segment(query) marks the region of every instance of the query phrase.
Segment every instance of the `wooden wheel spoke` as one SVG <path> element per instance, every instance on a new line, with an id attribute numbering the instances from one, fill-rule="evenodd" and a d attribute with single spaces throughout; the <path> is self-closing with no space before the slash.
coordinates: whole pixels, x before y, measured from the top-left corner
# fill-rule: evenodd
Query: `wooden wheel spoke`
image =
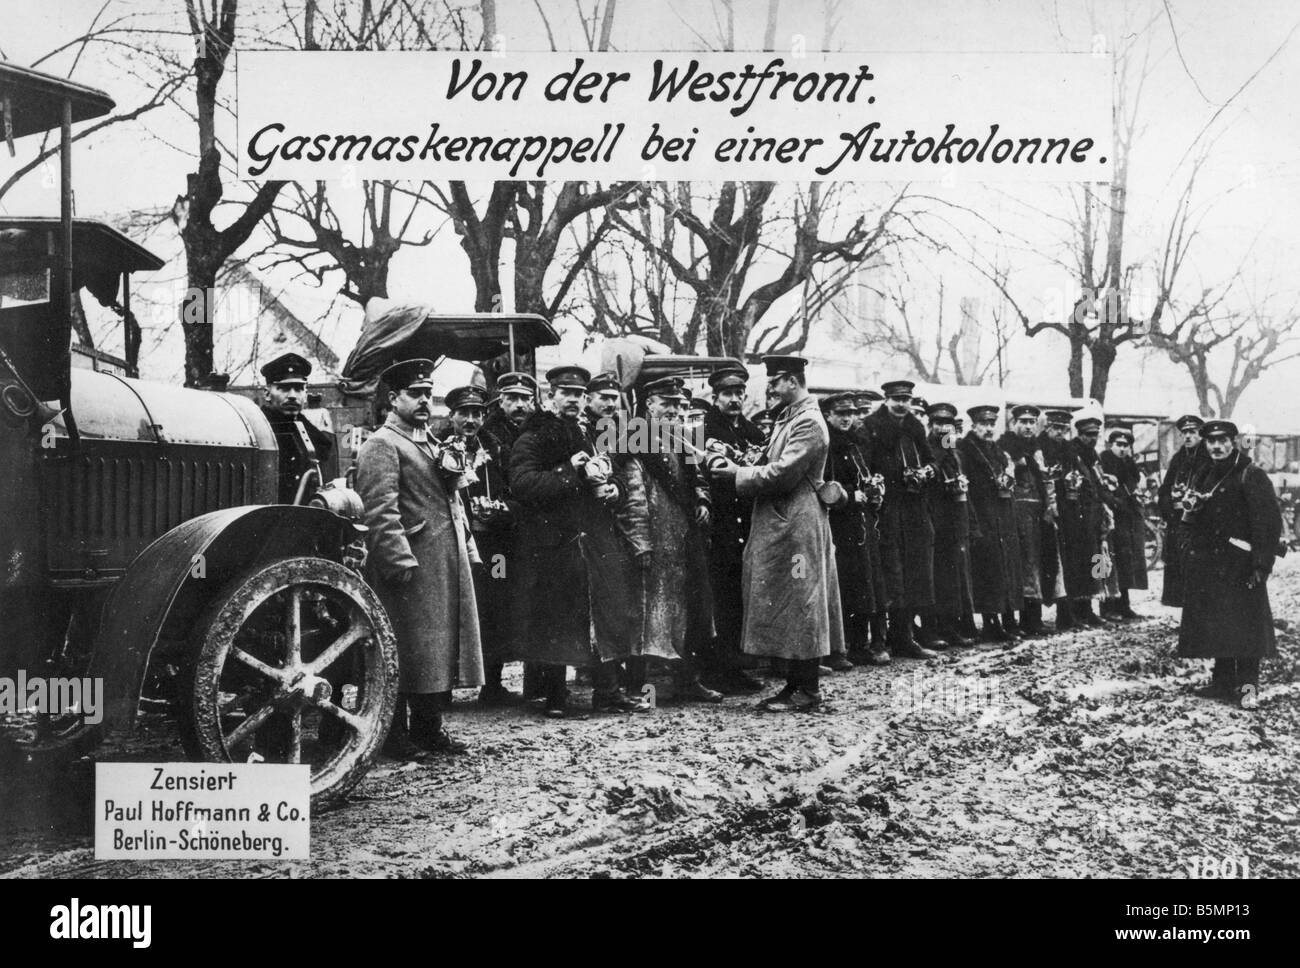
<path id="1" fill-rule="evenodd" d="M 265 692 L 264 686 L 249 686 L 234 695 L 224 703 L 220 704 L 219 711 L 222 716 L 228 715 L 233 710 L 240 707 L 254 697 Z"/>
<path id="2" fill-rule="evenodd" d="M 352 713 L 328 700 L 319 701 L 311 700 L 312 704 L 324 712 L 334 716 L 359 733 L 364 733 L 370 724 L 363 718 Z"/>
<path id="3" fill-rule="evenodd" d="M 237 746 L 240 742 L 247 738 L 261 726 L 276 710 L 275 704 L 271 702 L 266 704 L 244 720 L 238 727 L 224 737 L 224 742 L 228 750 Z"/>
<path id="4" fill-rule="evenodd" d="M 232 646 L 230 650 L 230 656 L 245 665 L 278 683 L 284 683 L 288 680 L 284 670 L 275 668 L 237 647 Z"/>
<path id="5" fill-rule="evenodd" d="M 353 623 L 349 629 L 337 638 L 315 659 L 304 667 L 308 674 L 318 676 L 354 644 L 367 638 L 371 633 L 368 626 L 357 621 L 354 616 Z"/>
<path id="6" fill-rule="evenodd" d="M 291 726 L 291 731 L 289 755 L 289 763 L 298 764 L 302 762 L 302 744 L 303 734 L 302 711 L 301 707 L 296 707 L 290 716 Z"/>
<path id="7" fill-rule="evenodd" d="M 285 632 L 287 647 L 286 661 L 285 665 L 289 668 L 296 668 L 301 660 L 302 630 L 301 612 L 302 600 L 302 589 L 298 587 L 290 587 L 286 593 L 288 597 L 285 622 Z"/>

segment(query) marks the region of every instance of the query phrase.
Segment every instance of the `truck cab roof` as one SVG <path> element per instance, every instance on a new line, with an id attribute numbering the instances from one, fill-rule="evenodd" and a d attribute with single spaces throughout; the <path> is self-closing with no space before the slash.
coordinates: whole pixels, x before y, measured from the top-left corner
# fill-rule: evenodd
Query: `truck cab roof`
<path id="1" fill-rule="evenodd" d="M 73 123 L 102 116 L 114 109 L 115 103 L 105 92 L 55 76 L 12 64 L 0 63 L 0 104 L 8 101 L 13 137 L 17 138 L 58 128 L 62 121 L 62 104 L 66 100 L 71 102 Z"/>

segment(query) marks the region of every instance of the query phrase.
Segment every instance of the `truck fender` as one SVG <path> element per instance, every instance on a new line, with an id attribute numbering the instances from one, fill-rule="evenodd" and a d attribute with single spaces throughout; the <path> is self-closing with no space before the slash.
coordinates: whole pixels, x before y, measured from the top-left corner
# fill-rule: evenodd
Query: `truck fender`
<path id="1" fill-rule="evenodd" d="M 284 557 L 313 556 L 341 562 L 343 549 L 353 536 L 352 523 L 325 509 L 305 506 L 263 505 L 222 509 L 193 518 L 162 535 L 136 557 L 106 603 L 90 663 L 89 676 L 103 678 L 104 716 L 97 728 L 102 738 L 132 729 L 150 660 L 159 641 L 187 641 L 193 622 L 206 603 L 233 578 L 254 565 Z"/>

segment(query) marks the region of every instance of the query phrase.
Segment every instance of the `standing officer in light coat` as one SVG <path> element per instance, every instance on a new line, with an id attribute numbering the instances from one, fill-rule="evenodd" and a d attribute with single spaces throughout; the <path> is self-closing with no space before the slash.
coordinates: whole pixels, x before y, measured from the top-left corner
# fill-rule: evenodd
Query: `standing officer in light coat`
<path id="1" fill-rule="evenodd" d="M 432 360 L 418 359 L 396 363 L 382 373 L 380 385 L 387 388 L 391 409 L 384 425 L 365 441 L 357 457 L 357 489 L 365 505 L 370 577 L 394 625 L 399 651 L 399 688 L 409 712 L 409 742 L 419 749 L 442 752 L 464 752 L 466 745 L 451 738 L 441 723 L 454 687 L 476 687 L 484 682 L 480 635 L 471 562 L 468 521 L 449 471 L 444 470 L 441 447 L 427 429 L 432 405 Z M 400 713 L 395 723 L 397 751 L 409 755 L 409 747 L 402 745 Z"/>
<path id="2" fill-rule="evenodd" d="M 762 465 L 742 468 L 724 457 L 709 463 L 713 474 L 734 480 L 738 495 L 755 499 L 750 537 L 744 559 L 745 620 L 743 646 L 748 654 L 789 660 L 786 687 L 761 704 L 770 711 L 807 710 L 820 705 L 819 659 L 844 649 L 838 577 L 827 510 L 819 497 L 829 448 L 829 434 L 816 399 L 806 391 L 806 359 L 790 356 L 764 356 L 770 391 L 782 405 Z"/>

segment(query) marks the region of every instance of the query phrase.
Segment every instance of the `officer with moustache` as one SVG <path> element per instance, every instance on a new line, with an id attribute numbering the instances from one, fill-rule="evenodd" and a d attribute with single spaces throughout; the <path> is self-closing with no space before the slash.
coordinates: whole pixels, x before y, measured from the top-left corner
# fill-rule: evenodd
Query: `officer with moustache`
<path id="1" fill-rule="evenodd" d="M 302 415 L 306 400 L 307 381 L 312 369 L 310 362 L 298 354 L 290 352 L 282 355 L 264 365 L 260 371 L 265 381 L 262 410 L 274 431 L 280 455 L 278 499 L 281 504 L 293 503 L 303 474 L 317 466 L 323 468 L 333 453 L 334 442 L 331 436 L 318 429 Z"/>
<path id="2" fill-rule="evenodd" d="M 439 447 L 427 428 L 431 414 L 433 362 L 425 358 L 397 362 L 382 373 L 381 385 L 387 387 L 390 411 L 384 424 L 365 441 L 357 457 L 356 486 L 364 504 L 369 550 L 367 574 L 391 618 L 398 643 L 401 699 L 409 712 L 409 725 L 404 731 L 401 711 L 393 724 L 391 752 L 409 758 L 412 749 L 450 753 L 465 752 L 467 745 L 450 737 L 443 726 L 443 714 L 450 708 L 453 689 L 482 685 L 482 660 L 478 614 L 472 569 L 473 543 L 456 484 L 461 475 L 448 472 Z"/>

